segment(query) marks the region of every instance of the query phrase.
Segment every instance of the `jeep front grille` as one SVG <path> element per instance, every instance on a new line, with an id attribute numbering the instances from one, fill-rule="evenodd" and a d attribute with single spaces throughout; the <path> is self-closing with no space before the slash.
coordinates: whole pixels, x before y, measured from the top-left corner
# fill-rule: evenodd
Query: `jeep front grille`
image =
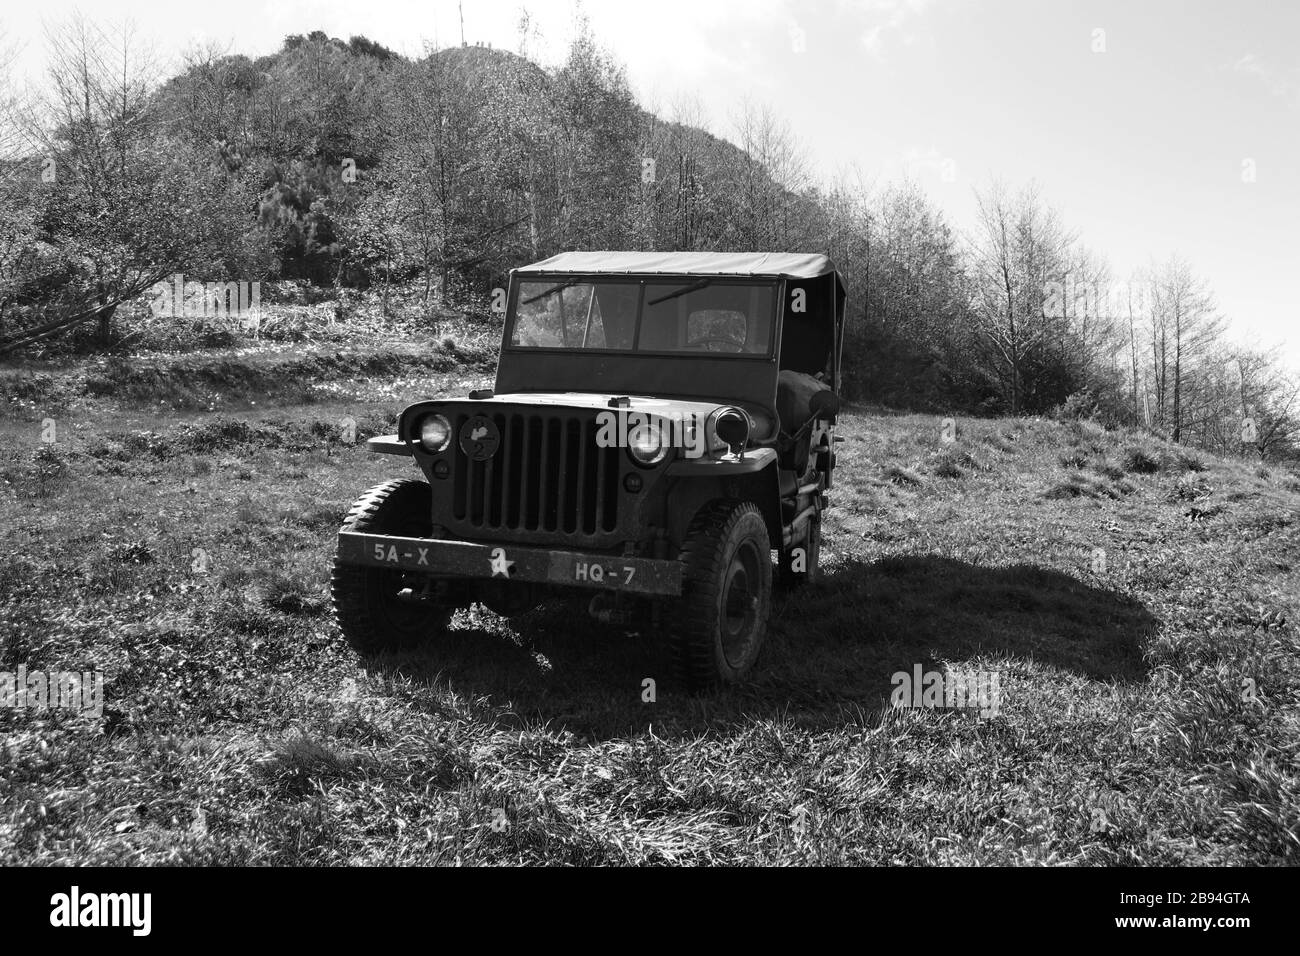
<path id="1" fill-rule="evenodd" d="M 473 462 L 457 447 L 452 492 L 454 520 L 467 530 L 505 530 L 554 536 L 600 537 L 617 530 L 619 477 L 621 449 L 597 447 L 595 416 L 506 411 L 489 414 L 502 435 L 496 455 L 483 462 Z M 457 435 L 470 416 L 462 413 L 453 418 L 453 435 Z"/>

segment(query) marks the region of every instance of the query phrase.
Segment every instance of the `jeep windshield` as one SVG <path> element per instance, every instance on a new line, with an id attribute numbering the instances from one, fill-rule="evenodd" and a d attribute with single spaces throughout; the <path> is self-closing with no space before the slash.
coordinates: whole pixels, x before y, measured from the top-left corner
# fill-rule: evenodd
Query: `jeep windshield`
<path id="1" fill-rule="evenodd" d="M 776 288 L 775 282 L 704 277 L 635 280 L 594 277 L 554 277 L 520 282 L 509 318 L 508 347 L 521 349 L 614 351 L 618 352 L 735 354 L 750 357 L 771 355 Z"/>

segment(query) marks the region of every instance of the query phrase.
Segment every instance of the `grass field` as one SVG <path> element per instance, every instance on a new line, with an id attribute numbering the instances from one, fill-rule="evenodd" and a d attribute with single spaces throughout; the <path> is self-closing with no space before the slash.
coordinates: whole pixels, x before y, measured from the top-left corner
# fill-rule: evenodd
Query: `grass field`
<path id="1" fill-rule="evenodd" d="M 936 418 L 860 409 L 847 414 L 819 587 L 776 601 L 767 646 L 752 684 L 697 698 L 672 686 L 656 639 L 598 626 L 562 603 L 509 622 L 481 609 L 460 613 L 447 643 L 364 671 L 336 634 L 326 596 L 333 537 L 345 508 L 365 487 L 415 469 L 346 441 L 385 431 L 406 400 L 460 392 L 491 380 L 491 348 L 430 342 L 286 345 L 0 369 L 0 536 L 0 670 L 104 670 L 104 715 L 0 709 L 0 863 L 414 864 L 833 863 L 906 864 L 1224 864 L 1300 862 L 1300 481 L 1288 473 L 1188 453 L 1150 437 L 1040 420 L 963 420 L 948 444 Z M 999 675 L 999 712 L 891 707 L 892 675 L 916 668 Z"/>

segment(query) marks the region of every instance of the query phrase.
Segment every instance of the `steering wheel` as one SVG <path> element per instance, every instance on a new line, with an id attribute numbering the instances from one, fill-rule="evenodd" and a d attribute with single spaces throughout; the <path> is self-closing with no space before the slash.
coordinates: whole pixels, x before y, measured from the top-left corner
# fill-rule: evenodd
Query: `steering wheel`
<path id="1" fill-rule="evenodd" d="M 740 352 L 744 350 L 744 345 L 735 341 L 734 339 L 715 336 L 706 336 L 690 340 L 685 344 L 690 348 L 701 345 L 709 345 L 716 344 L 728 347 L 724 349 L 707 349 L 710 351 L 725 351 Z"/>

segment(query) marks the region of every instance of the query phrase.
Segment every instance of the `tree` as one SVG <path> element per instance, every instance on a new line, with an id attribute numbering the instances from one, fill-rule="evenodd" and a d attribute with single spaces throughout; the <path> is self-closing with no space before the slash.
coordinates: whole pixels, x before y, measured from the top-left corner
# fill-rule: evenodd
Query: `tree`
<path id="1" fill-rule="evenodd" d="M 642 114 L 632 95 L 623 68 L 597 45 L 584 19 L 571 44 L 565 64 L 555 75 L 553 86 L 554 109 L 552 115 L 558 194 L 557 239 L 564 248 L 584 249 L 617 248 L 631 230 L 631 205 L 641 182 Z"/>
<path id="2" fill-rule="evenodd" d="M 746 102 L 735 121 L 740 154 L 736 154 L 728 206 L 732 211 L 733 230 L 727 239 L 737 248 L 753 251 L 793 251 L 800 243 L 804 214 L 811 211 L 800 195 L 811 185 L 807 158 L 789 126 L 775 116 L 770 109 Z"/>
<path id="3" fill-rule="evenodd" d="M 37 235 L 35 198 L 42 168 L 38 158 L 33 156 L 22 123 L 23 105 L 12 88 L 9 73 L 15 52 L 0 33 L 0 336 L 8 334 L 13 310 L 37 271 L 40 254 Z"/>
<path id="4" fill-rule="evenodd" d="M 1205 281 L 1193 275 L 1187 263 L 1178 256 L 1173 256 L 1150 273 L 1152 358 L 1155 369 L 1157 407 L 1161 424 L 1168 428 L 1173 442 L 1181 441 L 1188 418 L 1187 398 L 1197 399 L 1195 375 L 1199 362 L 1211 349 L 1222 332 L 1223 322 L 1216 312 L 1212 296 Z"/>
<path id="5" fill-rule="evenodd" d="M 42 196 L 38 225 L 40 238 L 57 249 L 68 276 L 50 305 L 72 319 L 88 313 L 98 318 L 102 338 L 108 339 L 110 321 L 117 307 L 178 270 L 208 268 L 223 250 L 235 242 L 246 223 L 231 195 L 232 181 L 211 154 L 179 139 L 160 121 L 151 101 L 151 58 L 136 42 L 130 25 L 109 33 L 78 17 L 49 32 L 52 95 L 29 124 L 29 133 L 42 154 L 50 159 L 55 176 Z"/>
<path id="6" fill-rule="evenodd" d="M 852 392 L 870 400 L 909 407 L 942 408 L 967 406 L 978 398 L 972 371 L 966 281 L 955 235 L 915 183 L 905 182 L 888 186 L 873 202 L 859 186 L 856 198 L 846 195 L 843 186 L 822 197 L 821 202 L 833 212 L 835 257 L 844 272 L 851 299 L 860 304 L 861 316 L 850 323 L 846 347 L 846 380 Z"/>
<path id="7" fill-rule="evenodd" d="M 1039 387 L 1041 378 L 1056 372 L 1062 356 L 1047 354 L 1054 326 L 1048 305 L 1049 281 L 1064 274 L 1063 257 L 1070 241 L 1055 212 L 1041 205 L 1036 186 L 1031 185 L 1012 198 L 1000 184 L 995 184 L 977 197 L 980 230 L 972 250 L 974 289 L 973 324 L 987 362 L 1011 414 L 1019 414 L 1027 407 L 1045 408 L 1061 398 L 1059 387 L 1047 393 Z"/>

